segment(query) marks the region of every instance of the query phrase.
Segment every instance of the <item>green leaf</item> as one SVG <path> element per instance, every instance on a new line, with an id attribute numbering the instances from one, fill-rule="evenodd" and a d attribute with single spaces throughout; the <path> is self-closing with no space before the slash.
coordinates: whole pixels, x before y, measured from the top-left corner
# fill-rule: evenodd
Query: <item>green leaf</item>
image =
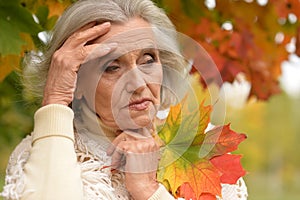
<path id="1" fill-rule="evenodd" d="M 31 34 L 36 34 L 42 30 L 39 24 L 37 24 L 34 20 L 32 15 L 29 10 L 26 9 L 17 3 L 12 4 L 14 3 L 2 4 L 1 2 L 0 7 L 0 18 L 1 18 L 8 21 L 10 25 L 15 27 L 19 29 L 21 33 L 22 32 L 25 32 Z M 0 30 L 3 31 L 5 30 Z"/>
<path id="2" fill-rule="evenodd" d="M 11 54 L 16 54 L 16 55 L 20 53 L 22 45 L 23 45 L 26 43 L 20 38 L 19 31 L 16 27 L 10 25 L 9 22 L 0 18 L 0 54 L 3 56 Z"/>
<path id="3" fill-rule="evenodd" d="M 39 23 L 43 28 L 47 22 L 47 19 L 49 14 L 49 10 L 47 6 L 41 6 L 39 7 L 38 8 L 36 14 L 35 14 L 39 21 Z"/>
<path id="4" fill-rule="evenodd" d="M 31 35 L 36 35 L 42 30 L 39 24 L 35 22 L 31 13 L 20 5 L 18 0 L 9 1 L 5 1 L 1 0 L 0 3 L 0 55 L 16 54 L 20 54 L 21 48 L 25 43 L 21 38 L 19 34 L 23 32 L 28 33 Z"/>

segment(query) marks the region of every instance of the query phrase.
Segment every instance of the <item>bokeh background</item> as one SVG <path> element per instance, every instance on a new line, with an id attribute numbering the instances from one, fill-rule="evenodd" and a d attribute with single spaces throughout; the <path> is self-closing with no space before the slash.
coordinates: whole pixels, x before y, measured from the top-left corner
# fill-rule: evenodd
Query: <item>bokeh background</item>
<path id="1" fill-rule="evenodd" d="M 219 105 L 226 103 L 226 115 L 225 122 L 230 123 L 233 130 L 247 134 L 248 139 L 241 144 L 239 149 L 236 153 L 243 154 L 242 162 L 244 167 L 248 172 L 245 178 L 248 188 L 249 200 L 293 200 L 300 199 L 300 60 L 300 33 L 299 28 L 300 0 L 156 0 L 155 2 L 166 11 L 180 32 L 187 34 L 204 47 L 215 62 L 225 83 L 221 85 L 213 81 L 214 74 L 210 75 L 213 80 L 205 85 L 195 69 L 191 71 L 193 78 L 193 85 L 199 96 L 217 99 L 211 119 L 214 124 L 224 123 L 221 117 Z M 25 94 L 20 80 L 22 71 L 20 64 L 25 53 L 33 49 L 38 50 L 44 48 L 48 33 L 63 10 L 74 1 L 70 0 L 0 0 L 0 171 L 0 189 L 4 184 L 5 170 L 9 156 L 15 147 L 32 129 L 34 112 L 39 106 L 32 96 Z M 225 97 L 218 96 L 220 92 L 225 93 Z M 205 87 L 210 88 L 210 94 L 206 91 Z"/>

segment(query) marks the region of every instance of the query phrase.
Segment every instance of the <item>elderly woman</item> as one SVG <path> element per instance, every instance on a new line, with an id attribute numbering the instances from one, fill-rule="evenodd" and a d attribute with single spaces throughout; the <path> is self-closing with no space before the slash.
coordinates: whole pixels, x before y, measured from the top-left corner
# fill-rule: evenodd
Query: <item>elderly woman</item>
<path id="1" fill-rule="evenodd" d="M 165 13 L 149 0 L 79 0 L 64 13 L 56 25 L 47 49 L 41 57 L 33 56 L 27 63 L 25 82 L 26 88 L 41 96 L 42 106 L 35 114 L 35 121 L 33 133 L 23 140 L 14 151 L 9 162 L 4 190 L 1 194 L 5 199 L 73 199 L 159 199 L 163 200 L 174 199 L 164 187 L 156 181 L 156 174 L 159 157 L 159 143 L 152 137 L 156 134 L 155 123 L 158 110 L 166 108 L 178 98 L 173 93 L 180 86 L 172 74 L 186 75 L 186 64 L 180 55 L 174 35 L 175 29 Z M 239 194 L 233 191 L 233 197 L 237 199 Z M 162 27 L 172 32 L 160 31 Z"/>

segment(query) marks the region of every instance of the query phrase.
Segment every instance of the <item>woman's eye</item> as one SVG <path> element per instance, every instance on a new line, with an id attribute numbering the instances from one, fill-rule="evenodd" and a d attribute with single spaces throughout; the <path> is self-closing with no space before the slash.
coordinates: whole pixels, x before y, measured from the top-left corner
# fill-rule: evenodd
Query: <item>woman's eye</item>
<path id="1" fill-rule="evenodd" d="M 150 64 L 155 62 L 156 61 L 153 55 L 149 54 L 145 54 L 144 57 L 143 61 L 144 59 L 143 64 Z"/>
<path id="2" fill-rule="evenodd" d="M 118 71 L 120 67 L 118 66 L 108 66 L 105 68 L 105 72 L 110 73 Z"/>

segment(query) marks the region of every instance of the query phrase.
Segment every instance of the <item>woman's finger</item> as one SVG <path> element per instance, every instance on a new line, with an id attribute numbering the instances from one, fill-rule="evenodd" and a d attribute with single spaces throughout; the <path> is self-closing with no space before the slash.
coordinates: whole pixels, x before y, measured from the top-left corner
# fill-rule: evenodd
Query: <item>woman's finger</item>
<path id="1" fill-rule="evenodd" d="M 111 156 L 111 167 L 114 169 L 120 169 L 120 168 L 125 166 L 126 160 L 125 151 L 125 147 L 122 146 L 124 145 L 120 145 L 120 146 L 116 147 Z"/>
<path id="2" fill-rule="evenodd" d="M 112 142 L 112 143 L 107 150 L 107 155 L 112 155 L 114 152 L 116 148 L 119 144 L 120 142 L 129 141 L 127 140 L 132 140 L 132 138 L 131 138 L 124 132 L 122 133 L 115 138 Z"/>
<path id="3" fill-rule="evenodd" d="M 141 140 L 130 140 L 128 141 L 120 141 L 112 154 L 112 160 L 111 165 L 113 169 L 116 169 L 131 173 L 146 173 L 156 171 L 158 163 L 159 157 L 159 150 L 151 141 L 145 140 L 139 141 Z"/>
<path id="4" fill-rule="evenodd" d="M 118 45 L 117 43 L 109 43 L 107 44 L 95 44 L 89 45 L 82 47 L 81 51 L 81 55 L 85 60 L 82 62 L 84 63 L 90 60 L 102 57 L 108 54 L 116 49 Z"/>
<path id="5" fill-rule="evenodd" d="M 64 46 L 68 45 L 72 42 L 72 38 L 71 37 L 80 32 L 86 31 L 86 30 L 90 29 L 96 25 L 96 21 L 92 21 L 94 22 L 91 22 L 87 24 L 75 31 L 72 35 L 68 37 L 64 43 Z"/>
<path id="6" fill-rule="evenodd" d="M 64 46 L 68 46 L 71 48 L 76 48 L 80 45 L 84 45 L 88 42 L 97 38 L 103 35 L 109 31 L 111 25 L 110 22 L 106 22 L 99 25 L 94 26 L 90 27 L 92 25 L 90 24 L 89 24 L 85 27 L 82 29 L 80 29 L 74 33 L 65 41 Z"/>

